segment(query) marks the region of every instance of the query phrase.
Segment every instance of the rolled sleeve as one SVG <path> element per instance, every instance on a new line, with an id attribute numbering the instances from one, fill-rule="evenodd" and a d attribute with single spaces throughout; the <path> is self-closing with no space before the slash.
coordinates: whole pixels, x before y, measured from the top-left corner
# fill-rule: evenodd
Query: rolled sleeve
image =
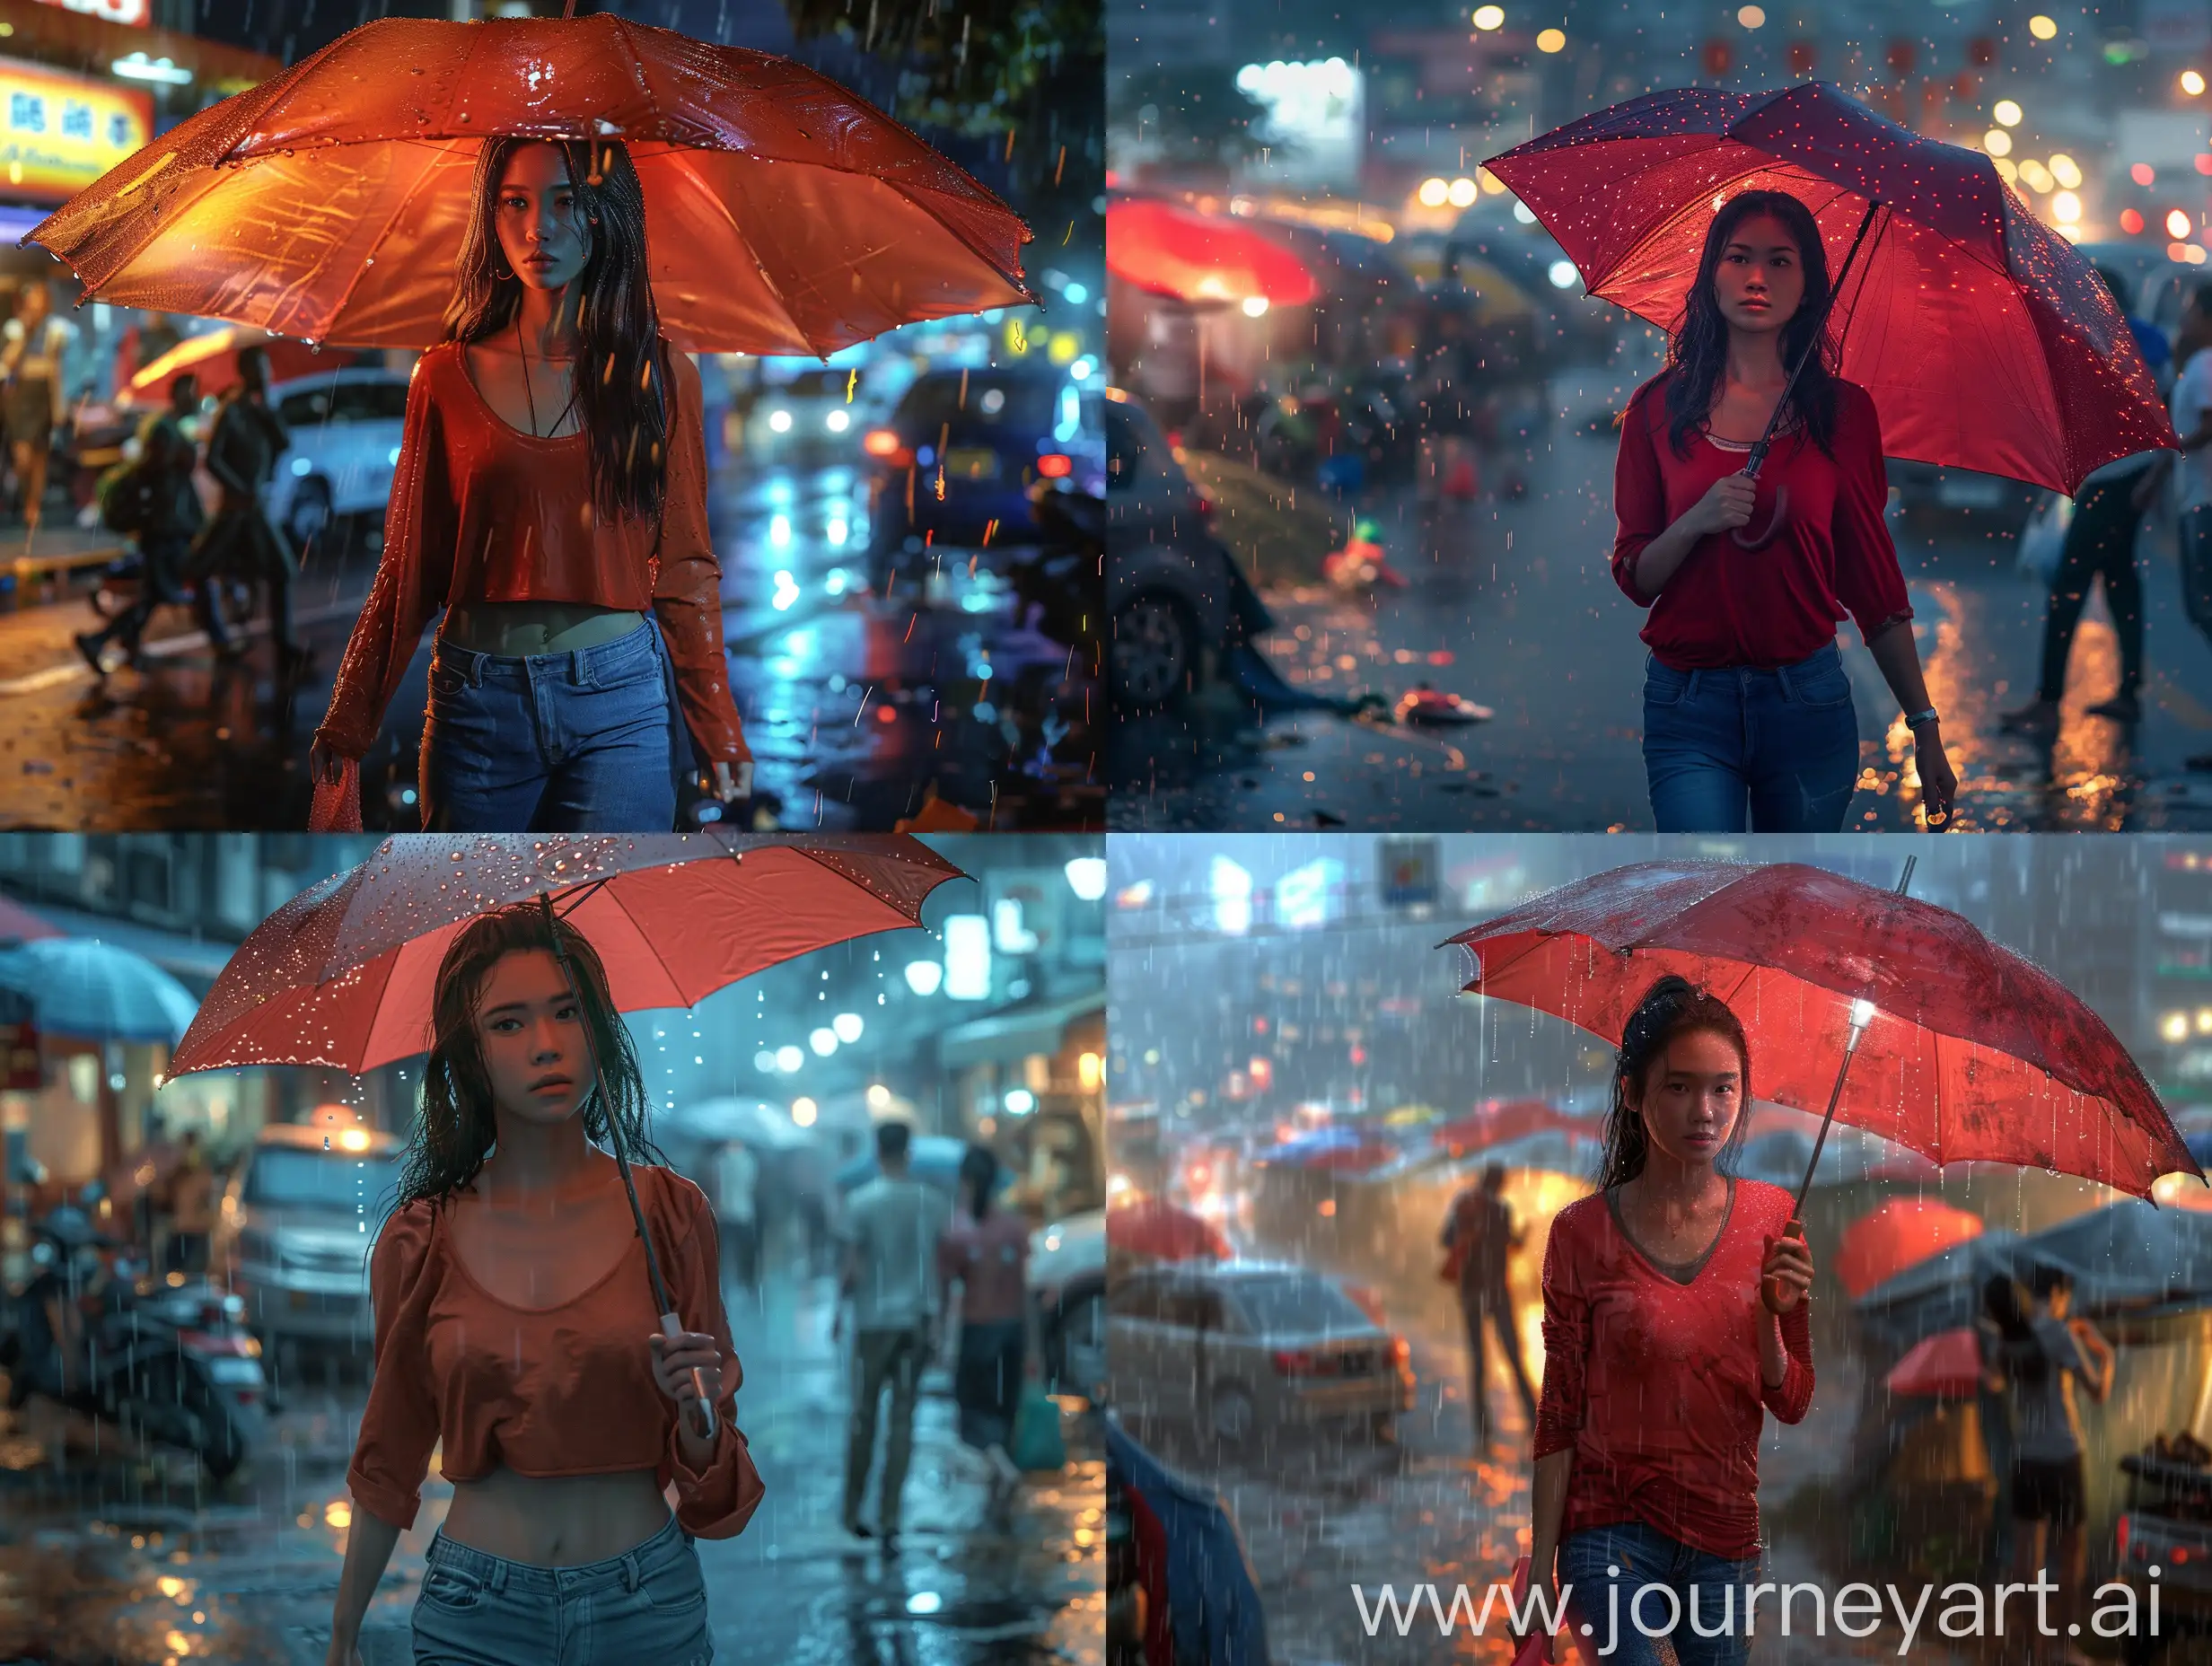
<path id="1" fill-rule="evenodd" d="M 1779 1422 L 1794 1425 L 1803 1420 L 1809 1408 L 1815 1383 L 1811 1348 L 1810 1299 L 1802 1301 L 1780 1320 L 1782 1337 L 1788 1363 L 1782 1383 L 1769 1388 L 1761 1378 L 1761 1399 L 1765 1407 Z"/>
<path id="2" fill-rule="evenodd" d="M 736 1394 L 743 1378 L 720 1293 L 720 1256 L 716 1229 L 704 1196 L 692 1187 L 693 1208 L 690 1225 L 670 1264 L 671 1294 L 683 1327 L 689 1331 L 715 1337 L 723 1360 L 714 1454 L 706 1469 L 694 1471 L 681 1456 L 680 1416 L 672 1415 L 667 1452 L 669 1473 L 677 1488 L 677 1518 L 685 1530 L 698 1538 L 726 1539 L 742 1532 L 766 1492 L 734 1416 Z"/>
<path id="3" fill-rule="evenodd" d="M 1564 1216 L 1556 1218 L 1548 1236 L 1542 1276 L 1544 1362 L 1542 1389 L 1535 1424 L 1533 1452 L 1536 1459 L 1573 1449 L 1583 1423 L 1585 1403 L 1585 1372 L 1590 1338 L 1588 1302 L 1579 1285 L 1574 1244 L 1561 1231 Z"/>
<path id="4" fill-rule="evenodd" d="M 671 351 L 673 414 L 655 564 L 653 605 L 675 669 L 679 698 L 689 730 L 709 759 L 734 764 L 750 758 L 730 687 L 721 601 L 722 570 L 708 525 L 702 386 L 697 368 L 687 355 Z"/>
<path id="5" fill-rule="evenodd" d="M 1637 390 L 1623 416 L 1615 470 L 1615 502 L 1618 528 L 1611 560 L 1612 574 L 1620 590 L 1640 608 L 1651 608 L 1656 597 L 1644 594 L 1636 584 L 1636 566 L 1645 548 L 1668 527 L 1664 484 L 1653 431 L 1655 381 Z"/>
<path id="6" fill-rule="evenodd" d="M 1897 624 L 1913 617 L 1900 563 L 1885 517 L 1888 487 L 1879 418 L 1871 397 L 1855 384 L 1840 387 L 1836 445 L 1839 482 L 1832 528 L 1837 598 L 1850 613 L 1865 641 L 1872 643 Z"/>
<path id="7" fill-rule="evenodd" d="M 374 1326 L 374 1374 L 347 1475 L 348 1488 L 362 1509 L 403 1531 L 412 1527 L 419 1509 L 421 1486 L 440 1435 L 439 1410 L 429 1381 L 419 1291 L 429 1247 L 429 1205 L 417 1203 L 393 1214 L 380 1234 L 370 1268 Z"/>

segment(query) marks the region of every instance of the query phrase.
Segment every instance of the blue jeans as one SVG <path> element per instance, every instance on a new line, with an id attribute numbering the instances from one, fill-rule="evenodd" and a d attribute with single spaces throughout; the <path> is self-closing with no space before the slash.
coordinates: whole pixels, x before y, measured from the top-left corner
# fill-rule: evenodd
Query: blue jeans
<path id="1" fill-rule="evenodd" d="M 1589 1625 L 1586 1640 L 1611 1666 L 1659 1666 L 1655 1635 L 1669 1635 L 1679 1666 L 1740 1666 L 1750 1659 L 1745 1586 L 1758 1580 L 1759 1560 L 1733 1561 L 1696 1550 L 1640 1521 L 1573 1532 L 1560 1548 L 1558 1573 L 1561 1587 L 1573 1587 L 1567 1600 L 1571 1625 L 1577 1633 Z M 1674 1602 L 1658 1591 L 1638 1597 L 1650 1585 L 1673 1592 Z"/>
<path id="2" fill-rule="evenodd" d="M 673 741 L 663 645 L 651 620 L 617 640 L 590 649 L 524 656 L 495 656 L 437 642 L 429 675 L 429 704 L 422 742 L 420 779 L 424 830 L 445 832 L 665 832 L 672 829 L 676 814 Z"/>
<path id="3" fill-rule="evenodd" d="M 660 1531 L 622 1556 L 583 1566 L 549 1567 L 514 1562 L 451 1541 L 440 1530 L 427 1551 L 423 1584 L 413 1611 L 413 1648 L 417 1666 L 618 1666 L 650 1661 L 656 1666 L 706 1666 L 713 1658 L 705 1582 L 693 1539 L 672 1516 Z"/>
<path id="4" fill-rule="evenodd" d="M 1833 642 L 1802 662 L 1771 670 L 1734 667 L 1683 671 L 1649 659 L 1646 681 L 1644 753 L 1654 814 L 1659 832 L 1812 832 L 1840 830 L 1856 785 L 1859 740 L 1851 688 Z"/>

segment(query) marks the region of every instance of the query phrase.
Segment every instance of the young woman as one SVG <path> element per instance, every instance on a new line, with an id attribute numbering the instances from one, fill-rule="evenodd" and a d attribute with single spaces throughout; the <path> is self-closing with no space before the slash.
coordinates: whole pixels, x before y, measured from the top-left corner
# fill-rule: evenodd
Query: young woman
<path id="1" fill-rule="evenodd" d="M 2056 1267 L 2043 1267 L 2034 1276 L 2035 1308 L 2006 1340 L 2002 1367 L 2014 1405 L 2014 1432 L 2011 1486 L 2014 1556 L 2014 1578 L 2032 1583 L 2046 1567 L 2054 1571 L 2058 1588 L 2053 1620 L 2058 1637 L 2036 1636 L 2037 1666 L 2054 1659 L 2067 1666 L 2086 1666 L 2086 1657 L 2068 1638 L 2067 1627 L 2076 1623 L 2086 1587 L 2085 1491 L 2083 1433 L 2075 1390 L 2083 1383 L 2100 1404 L 2111 1395 L 2115 1361 L 2111 1346 L 2089 1321 L 2068 1318 L 2072 1288 L 2070 1277 Z"/>
<path id="2" fill-rule="evenodd" d="M 457 934 L 439 969 L 419 1127 L 372 1262 L 376 1368 L 347 1478 L 355 1505 L 327 1658 L 331 1666 L 359 1666 L 358 1629 L 400 1532 L 414 1526 L 429 1457 L 439 1447 L 454 1496 L 430 1548 L 413 1619 L 415 1659 L 444 1666 L 489 1666 L 571 1658 L 698 1666 L 713 1658 L 695 1537 L 734 1537 L 759 1506 L 762 1484 L 731 1415 L 741 1376 L 718 1291 L 718 1251 L 710 1208 L 698 1187 L 645 1159 L 645 1090 L 633 1050 L 592 947 L 567 925 L 558 926 L 581 999 L 572 994 L 535 904 L 482 916 Z M 631 1158 L 641 1206 L 683 1334 L 662 1336 L 645 1258 L 618 1168 L 606 1150 L 619 1141 Z M 698 1367 L 717 1414 L 713 1440 L 702 1440 L 686 1415 Z M 593 1047 L 610 1086 L 610 1103 L 593 1088 Z M 672 1516 L 663 1495 L 672 1479 L 679 1502 Z"/>
<path id="3" fill-rule="evenodd" d="M 1810 211 L 1785 192 L 1743 192 L 1715 216 L 1665 372 L 1637 390 L 1624 416 L 1617 462 L 1614 577 L 1630 599 L 1648 610 L 1644 749 L 1654 814 L 1660 832 L 1831 831 L 1841 829 L 1859 775 L 1858 724 L 1834 628 L 1848 612 L 1907 715 L 1929 820 L 1946 820 L 1957 787 L 1919 663 L 1904 582 L 1883 519 L 1887 489 L 1878 416 L 1865 390 L 1836 376 L 1825 311 L 1830 288 L 1823 244 Z M 1783 425 L 1755 483 L 1742 470 L 1779 405 Z M 1820 343 L 1783 406 L 1790 368 L 1817 332 Z"/>
<path id="4" fill-rule="evenodd" d="M 1801 1237 L 1787 1236 L 1792 1198 L 1782 1188 L 1726 1174 L 1719 1162 L 1740 1146 L 1751 1087 L 1748 1046 L 1740 1022 L 1723 1002 L 1669 976 L 1648 991 L 1623 1030 L 1598 1192 L 1563 1209 L 1550 1226 L 1543 1274 L 1545 1366 L 1534 1442 L 1531 1580 L 1547 1593 L 1567 1585 L 1572 1624 L 1593 1626 L 1591 1644 L 1620 1666 L 1656 1666 L 1655 1635 L 1670 1635 L 1678 1666 L 1718 1666 L 1748 1659 L 1744 1583 L 1758 1577 L 1757 1450 L 1766 1411 L 1790 1424 L 1804 1416 L 1813 1389 L 1808 1306 L 1813 1264 Z"/>
<path id="5" fill-rule="evenodd" d="M 428 618 L 442 609 L 422 746 L 420 791 L 424 829 L 452 831 L 667 830 L 674 825 L 677 763 L 663 664 L 672 659 L 684 720 L 725 801 L 750 795 L 750 760 L 728 685 L 720 605 L 721 568 L 708 533 L 701 387 L 697 369 L 661 335 L 648 279 L 643 192 L 621 144 L 501 139 L 483 145 L 443 341 L 421 356 L 413 375 L 379 574 L 345 656 L 310 762 L 317 782 L 334 785 L 371 747 Z"/>
<path id="6" fill-rule="evenodd" d="M 52 294 L 47 282 L 34 279 L 22 287 L 17 314 L 6 322 L 0 351 L 0 378 L 4 378 L 4 398 L 0 402 L 22 513 L 32 534 L 40 527 L 53 438 L 63 424 L 66 411 L 65 365 L 66 352 L 78 335 L 72 321 L 52 315 Z"/>
<path id="7" fill-rule="evenodd" d="M 940 1276 L 948 1299 L 952 1284 L 961 1285 L 959 1352 L 954 1381 L 961 1440 L 987 1460 L 992 1473 L 990 1511 L 998 1516 L 1009 1506 L 1022 1477 L 1007 1451 L 1025 1373 L 1039 1358 L 1029 1334 L 1026 1267 L 1030 1230 L 1024 1218 L 992 1206 L 999 1178 L 999 1161 L 987 1146 L 970 1145 L 959 1171 L 961 1206 L 939 1242 Z M 940 1314 L 951 1311 L 950 1299 L 940 1303 Z"/>

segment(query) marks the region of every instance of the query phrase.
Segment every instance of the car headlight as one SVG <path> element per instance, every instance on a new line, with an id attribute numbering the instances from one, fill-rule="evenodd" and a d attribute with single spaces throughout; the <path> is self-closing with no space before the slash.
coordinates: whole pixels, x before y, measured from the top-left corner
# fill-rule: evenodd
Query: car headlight
<path id="1" fill-rule="evenodd" d="M 830 432 L 838 434 L 846 432 L 850 425 L 850 415 L 844 408 L 834 408 L 825 416 L 825 425 Z"/>
<path id="2" fill-rule="evenodd" d="M 787 433 L 793 425 L 792 415 L 786 410 L 778 409 L 772 412 L 768 418 L 768 425 L 772 432 L 778 434 Z"/>

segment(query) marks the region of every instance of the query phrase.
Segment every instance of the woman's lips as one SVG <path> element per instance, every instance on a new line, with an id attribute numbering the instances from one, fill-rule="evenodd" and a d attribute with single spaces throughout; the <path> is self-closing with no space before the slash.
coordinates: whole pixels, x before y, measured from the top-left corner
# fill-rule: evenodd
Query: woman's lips
<path id="1" fill-rule="evenodd" d="M 570 1089 L 574 1084 L 572 1079 L 565 1077 L 548 1077 L 532 1083 L 530 1090 L 532 1093 Z"/>

